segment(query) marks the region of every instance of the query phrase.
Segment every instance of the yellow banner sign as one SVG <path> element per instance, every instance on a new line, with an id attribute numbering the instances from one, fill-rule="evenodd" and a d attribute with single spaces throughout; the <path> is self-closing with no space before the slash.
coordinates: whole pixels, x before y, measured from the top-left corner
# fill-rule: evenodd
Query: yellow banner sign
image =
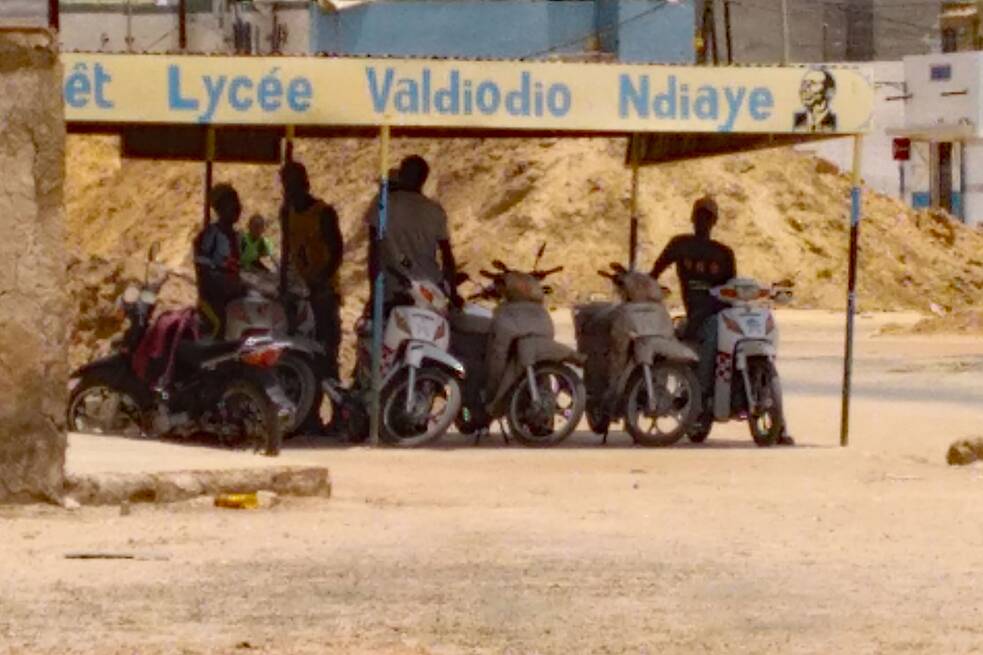
<path id="1" fill-rule="evenodd" d="M 863 71 L 850 68 L 729 68 L 504 61 L 472 61 L 364 58 L 132 55 L 88 53 L 63 55 L 65 113 L 68 122 L 256 125 L 400 126 L 614 132 L 858 133 L 869 129 L 873 103 L 872 83 Z"/>

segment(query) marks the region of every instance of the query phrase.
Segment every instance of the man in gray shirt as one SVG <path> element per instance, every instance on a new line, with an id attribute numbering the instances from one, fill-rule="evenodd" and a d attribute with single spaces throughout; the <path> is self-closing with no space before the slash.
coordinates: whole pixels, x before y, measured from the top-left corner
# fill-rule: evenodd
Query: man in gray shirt
<path id="1" fill-rule="evenodd" d="M 386 225 L 382 242 L 377 241 L 379 223 L 378 196 L 364 215 L 370 232 L 369 277 L 370 288 L 374 290 L 374 282 L 379 266 L 384 273 L 385 297 L 386 304 L 393 299 L 394 292 L 398 290 L 398 281 L 387 269 L 392 268 L 405 272 L 411 278 L 428 280 L 436 284 L 446 280 L 453 303 L 460 305 L 461 301 L 454 284 L 456 265 L 450 243 L 447 215 L 439 203 L 423 195 L 422 190 L 429 174 L 429 166 L 423 158 L 413 154 L 402 161 L 395 179 L 390 178 L 390 190 Z"/>

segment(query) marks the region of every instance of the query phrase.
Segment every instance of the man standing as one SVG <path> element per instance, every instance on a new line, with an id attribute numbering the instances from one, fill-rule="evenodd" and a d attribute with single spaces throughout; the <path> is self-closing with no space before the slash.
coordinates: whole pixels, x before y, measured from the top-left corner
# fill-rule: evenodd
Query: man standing
<path id="1" fill-rule="evenodd" d="M 238 193 L 230 184 L 217 184 L 211 191 L 209 200 L 217 220 L 213 221 L 198 234 L 194 242 L 194 258 L 201 312 L 211 325 L 210 335 L 219 339 L 224 333 L 226 305 L 245 293 L 239 277 L 239 249 L 235 224 L 239 220 L 242 209 Z"/>
<path id="2" fill-rule="evenodd" d="M 288 162 L 281 170 L 284 199 L 280 214 L 283 243 L 281 269 L 284 275 L 295 275 L 307 285 L 315 320 L 317 341 L 324 346 L 326 352 L 324 360 L 320 364 L 322 379 L 339 379 L 338 360 L 341 335 L 340 302 L 338 283 L 338 272 L 342 262 L 344 245 L 337 214 L 333 207 L 311 195 L 307 170 L 300 163 Z"/>
<path id="3" fill-rule="evenodd" d="M 436 284 L 447 281 L 452 302 L 459 305 L 461 301 L 454 284 L 456 265 L 449 239 L 448 218 L 441 205 L 423 194 L 423 188 L 429 175 L 429 166 L 423 158 L 413 154 L 402 161 L 395 180 L 391 179 L 386 227 L 382 243 L 377 241 L 379 227 L 378 198 L 374 199 L 364 216 L 370 232 L 369 277 L 370 289 L 374 292 L 374 281 L 380 268 L 384 275 L 385 297 L 387 303 L 393 296 L 398 281 L 387 270 L 391 268 L 403 271 L 412 278 L 428 280 Z"/>

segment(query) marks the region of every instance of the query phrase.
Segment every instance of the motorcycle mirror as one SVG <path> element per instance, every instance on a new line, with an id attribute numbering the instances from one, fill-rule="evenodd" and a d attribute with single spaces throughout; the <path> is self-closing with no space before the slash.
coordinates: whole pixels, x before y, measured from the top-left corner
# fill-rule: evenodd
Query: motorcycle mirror
<path id="1" fill-rule="evenodd" d="M 484 277 L 492 280 L 496 280 L 498 276 L 495 274 L 486 270 L 483 269 L 479 271 L 479 274 Z"/>
<path id="2" fill-rule="evenodd" d="M 507 266 L 500 260 L 496 259 L 492 261 L 492 266 L 497 269 L 504 272 L 508 270 Z"/>
<path id="3" fill-rule="evenodd" d="M 539 263 L 543 256 L 545 252 L 548 243 L 544 241 L 540 247 L 537 252 L 536 258 L 532 267 L 533 270 L 537 270 Z"/>
<path id="4" fill-rule="evenodd" d="M 617 262 L 611 262 L 609 265 L 610 267 L 616 274 L 621 275 L 625 274 L 627 271 L 624 266 Z"/>
<path id="5" fill-rule="evenodd" d="M 147 259 L 148 262 L 154 262 L 157 258 L 159 254 L 160 250 L 160 242 L 155 241 L 151 245 L 148 250 Z"/>

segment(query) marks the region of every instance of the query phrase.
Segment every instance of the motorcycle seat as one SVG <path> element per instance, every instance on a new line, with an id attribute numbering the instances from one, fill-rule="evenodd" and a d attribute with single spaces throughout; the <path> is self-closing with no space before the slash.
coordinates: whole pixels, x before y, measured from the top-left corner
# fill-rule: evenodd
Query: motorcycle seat
<path id="1" fill-rule="evenodd" d="M 194 341 L 186 340 L 179 343 L 177 350 L 177 359 L 181 364 L 196 366 L 208 360 L 230 354 L 238 350 L 241 342 L 237 341 Z"/>

